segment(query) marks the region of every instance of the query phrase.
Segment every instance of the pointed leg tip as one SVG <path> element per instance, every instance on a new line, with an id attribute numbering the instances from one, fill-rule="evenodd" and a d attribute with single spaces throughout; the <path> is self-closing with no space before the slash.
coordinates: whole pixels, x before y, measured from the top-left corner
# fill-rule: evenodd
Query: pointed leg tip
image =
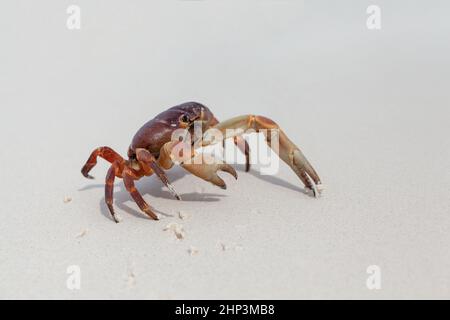
<path id="1" fill-rule="evenodd" d="M 153 220 L 159 220 L 158 214 L 157 216 L 153 211 L 152 211 L 149 209 L 144 209 L 146 210 L 142 210 Z"/>
<path id="2" fill-rule="evenodd" d="M 86 173 L 82 172 L 81 172 L 84 177 L 88 179 L 92 179 L 90 180 L 94 179 L 94 177 Z"/>
<path id="3" fill-rule="evenodd" d="M 81 172 L 84 177 L 88 179 L 93 180 L 94 178 L 94 177 L 88 174 L 89 173 Z"/>
<path id="4" fill-rule="evenodd" d="M 182 200 L 179 194 L 175 191 L 174 187 L 170 184 L 167 185 L 167 186 L 170 192 L 174 197 L 174 198 L 178 200 Z"/>
<path id="5" fill-rule="evenodd" d="M 82 167 L 81 171 L 80 171 L 83 176 L 88 179 L 94 179 L 94 177 L 90 175 L 89 174 L 90 168 L 86 165 Z"/>
<path id="6" fill-rule="evenodd" d="M 120 219 L 117 218 L 115 214 L 116 213 L 112 213 L 112 218 L 113 220 L 116 224 L 120 222 Z"/>
<path id="7" fill-rule="evenodd" d="M 314 185 L 314 186 L 310 188 L 311 187 L 309 187 L 305 189 L 309 191 L 307 192 L 312 192 L 312 196 L 315 198 L 319 198 L 321 195 L 323 189 L 318 185 Z"/>
<path id="8" fill-rule="evenodd" d="M 182 200 L 181 196 L 177 193 L 173 187 L 173 186 L 170 185 L 169 190 L 175 199 L 180 201 Z"/>
<path id="9" fill-rule="evenodd" d="M 115 223 L 119 223 L 120 221 L 116 216 L 115 211 L 113 207 L 113 204 L 107 202 L 106 204 L 110 212 L 112 218 Z"/>
<path id="10" fill-rule="evenodd" d="M 247 159 L 245 166 L 245 172 L 249 172 L 251 168 L 251 165 L 249 159 Z"/>

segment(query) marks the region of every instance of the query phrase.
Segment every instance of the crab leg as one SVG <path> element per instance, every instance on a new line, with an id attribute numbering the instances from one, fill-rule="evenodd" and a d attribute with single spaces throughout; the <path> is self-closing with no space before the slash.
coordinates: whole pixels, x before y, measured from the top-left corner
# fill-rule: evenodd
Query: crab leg
<path id="1" fill-rule="evenodd" d="M 238 147 L 238 148 L 245 156 L 246 160 L 245 171 L 248 172 L 250 171 L 250 148 L 248 143 L 246 139 L 241 136 L 235 136 L 233 139 L 234 144 Z M 225 142 L 226 140 L 224 138 L 223 143 L 223 147 L 225 150 Z"/>
<path id="2" fill-rule="evenodd" d="M 226 184 L 217 174 L 218 171 L 227 172 L 237 179 L 237 173 L 233 167 L 225 163 L 220 163 L 211 158 L 207 162 L 200 158 L 206 155 L 200 154 L 196 154 L 193 148 L 186 148 L 191 151 L 190 154 L 183 155 L 177 160 L 182 162 L 179 164 L 186 170 L 194 175 L 219 187 L 226 190 Z M 173 149 L 177 146 L 181 147 L 182 142 L 174 141 L 165 144 L 161 150 L 158 162 L 164 168 L 169 169 L 174 165 L 173 158 L 175 158 L 174 152 L 177 152 Z"/>
<path id="3" fill-rule="evenodd" d="M 112 216 L 115 222 L 117 223 L 120 221 L 115 217 L 115 212 L 113 206 L 113 196 L 114 184 L 115 178 L 117 173 L 120 168 L 119 164 L 116 160 L 111 166 L 107 173 L 106 177 L 105 188 L 105 201 Z"/>
<path id="4" fill-rule="evenodd" d="M 137 159 L 146 172 L 150 173 L 153 172 L 158 176 L 163 183 L 177 200 L 181 200 L 181 197 L 177 193 L 174 188 L 170 183 L 164 171 L 161 169 L 156 160 L 153 156 L 148 150 L 144 149 L 136 149 L 136 155 Z"/>
<path id="5" fill-rule="evenodd" d="M 250 170 L 250 150 L 248 142 L 241 136 L 235 136 L 233 140 L 234 143 L 245 156 L 246 160 L 245 172 L 249 172 Z M 217 118 L 214 117 L 210 123 L 210 126 L 214 127 L 216 125 L 220 123 L 217 119 Z M 226 140 L 224 138 L 223 143 L 223 147 L 225 150 L 225 142 Z"/>
<path id="6" fill-rule="evenodd" d="M 135 175 L 132 170 L 128 167 L 125 167 L 123 171 L 123 179 L 125 187 L 141 210 L 145 212 L 149 217 L 155 220 L 159 220 L 158 216 L 152 211 L 150 207 L 143 198 L 142 196 L 136 188 L 135 185 L 134 180 L 140 179 L 139 178 L 139 176 Z"/>
<path id="7" fill-rule="evenodd" d="M 100 157 L 111 163 L 113 163 L 117 160 L 121 165 L 124 161 L 124 160 L 119 154 L 109 147 L 99 147 L 92 152 L 86 163 L 83 167 L 81 171 L 84 177 L 91 179 L 93 179 L 94 178 L 90 175 L 89 174 L 90 170 L 97 164 L 97 157 Z"/>
<path id="8" fill-rule="evenodd" d="M 319 176 L 301 151 L 287 136 L 274 121 L 263 116 L 251 115 L 242 115 L 217 124 L 212 128 L 219 130 L 223 135 L 225 139 L 242 135 L 245 131 L 253 129 L 257 132 L 263 132 L 266 138 L 268 145 L 276 152 L 283 161 L 291 167 L 307 188 L 313 190 L 315 196 L 317 196 L 320 190 L 316 187 L 321 184 Z M 272 130 L 276 130 L 278 132 L 279 140 L 279 150 L 276 150 L 276 148 L 272 147 L 271 136 L 268 131 Z M 204 137 L 203 146 L 219 141 L 213 141 L 212 137 L 206 132 Z M 314 182 L 314 184 L 312 183 L 311 178 Z"/>

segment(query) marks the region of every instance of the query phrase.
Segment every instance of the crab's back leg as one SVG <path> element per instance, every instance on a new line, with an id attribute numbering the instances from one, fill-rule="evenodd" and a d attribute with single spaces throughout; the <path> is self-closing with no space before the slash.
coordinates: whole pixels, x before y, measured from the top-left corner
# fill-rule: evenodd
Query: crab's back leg
<path id="1" fill-rule="evenodd" d="M 245 167 L 245 171 L 248 172 L 250 171 L 250 149 L 249 145 L 247 141 L 244 137 L 240 136 L 235 136 L 233 139 L 234 144 L 236 145 L 241 152 L 245 155 L 246 163 Z M 223 147 L 225 150 L 225 140 L 226 142 L 225 138 L 223 141 Z"/>
<path id="2" fill-rule="evenodd" d="M 134 173 L 132 169 L 128 167 L 125 167 L 122 174 L 125 187 L 141 210 L 147 214 L 151 218 L 155 220 L 159 220 L 158 216 L 153 212 L 151 208 L 146 202 L 135 186 L 134 180 L 138 180 L 140 177 Z"/>
<path id="3" fill-rule="evenodd" d="M 105 201 L 110 212 L 115 222 L 118 223 L 119 221 L 116 217 L 115 212 L 113 206 L 113 194 L 115 177 L 119 174 L 120 166 L 120 165 L 116 160 L 111 166 L 108 171 L 106 176 L 105 187 Z"/>
<path id="4" fill-rule="evenodd" d="M 93 151 L 85 164 L 81 170 L 81 174 L 82 173 L 84 177 L 91 179 L 93 179 L 93 178 L 89 173 L 92 168 L 97 164 L 97 157 L 100 157 L 111 163 L 118 162 L 120 167 L 123 164 L 124 160 L 119 154 L 109 147 L 99 147 Z"/>
<path id="5" fill-rule="evenodd" d="M 254 115 L 242 115 L 217 124 L 212 128 L 219 130 L 225 139 L 241 135 L 251 128 L 257 132 L 263 132 L 266 138 L 268 144 L 280 157 L 284 162 L 288 164 L 302 181 L 306 187 L 313 190 L 316 196 L 318 192 L 315 185 L 320 185 L 321 181 L 317 173 L 298 147 L 294 144 L 274 121 L 266 117 Z M 272 141 L 272 131 L 278 132 L 279 144 L 279 148 L 274 148 Z M 206 131 L 203 145 L 207 145 L 216 142 Z M 313 184 L 310 178 L 315 182 Z"/>

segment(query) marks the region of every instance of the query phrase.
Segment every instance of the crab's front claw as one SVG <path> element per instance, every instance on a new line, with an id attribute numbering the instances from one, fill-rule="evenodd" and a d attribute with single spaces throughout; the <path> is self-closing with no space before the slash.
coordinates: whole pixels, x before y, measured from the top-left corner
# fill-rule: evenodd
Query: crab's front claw
<path id="1" fill-rule="evenodd" d="M 182 166 L 186 170 L 200 178 L 210 182 L 215 185 L 223 189 L 227 188 L 226 184 L 223 179 L 218 176 L 217 172 L 220 171 L 226 172 L 230 174 L 237 180 L 237 173 L 235 169 L 231 166 L 225 163 L 213 163 L 202 161 L 204 162 L 194 162 L 192 163 L 183 163 Z"/>

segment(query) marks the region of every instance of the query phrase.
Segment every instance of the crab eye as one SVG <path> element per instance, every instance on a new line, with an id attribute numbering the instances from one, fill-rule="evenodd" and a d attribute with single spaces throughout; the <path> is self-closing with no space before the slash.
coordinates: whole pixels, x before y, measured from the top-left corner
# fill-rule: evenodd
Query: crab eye
<path id="1" fill-rule="evenodd" d="M 189 117 L 185 114 L 180 117 L 180 121 L 184 123 L 188 123 L 189 121 Z"/>

